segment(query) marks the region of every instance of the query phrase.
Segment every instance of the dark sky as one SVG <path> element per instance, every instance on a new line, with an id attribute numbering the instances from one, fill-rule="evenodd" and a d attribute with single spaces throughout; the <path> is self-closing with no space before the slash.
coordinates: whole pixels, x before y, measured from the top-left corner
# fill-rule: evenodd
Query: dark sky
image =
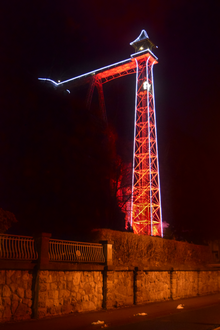
<path id="1" fill-rule="evenodd" d="M 21 87 L 29 81 L 37 81 L 37 77 L 46 77 L 56 80 L 63 80 L 127 58 L 133 53 L 133 48 L 128 44 L 140 34 L 142 28 L 146 30 L 150 38 L 158 47 L 155 53 L 159 60 L 154 71 L 159 157 L 160 163 L 163 215 L 165 221 L 185 229 L 192 227 L 194 229 L 203 227 L 203 233 L 206 227 L 213 233 L 220 232 L 219 200 L 220 194 L 220 145 L 219 113 L 220 105 L 219 95 L 220 57 L 220 48 L 219 1 L 173 1 L 169 0 L 137 1 L 122 0 L 114 1 L 53 1 L 49 0 L 39 1 L 6 1 L 1 4 L 1 51 L 0 55 L 2 68 L 1 93 L 2 109 L 15 90 L 25 99 L 25 91 Z M 132 121 L 134 99 L 134 76 L 109 83 L 110 88 L 105 86 L 107 112 L 121 139 L 130 140 L 133 133 Z M 9 201 L 4 201 L 2 207 L 10 207 Z M 6 112 L 2 114 L 7 117 Z M 3 190 L 0 195 L 4 195 Z"/>

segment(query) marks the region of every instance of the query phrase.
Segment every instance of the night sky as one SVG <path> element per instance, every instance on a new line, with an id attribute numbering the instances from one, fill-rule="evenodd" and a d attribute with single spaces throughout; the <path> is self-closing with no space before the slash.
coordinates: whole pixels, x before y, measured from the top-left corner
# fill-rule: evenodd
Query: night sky
<path id="1" fill-rule="evenodd" d="M 21 223 L 31 212 L 22 212 L 21 208 L 31 207 L 18 176 L 13 176 L 14 172 L 22 170 L 16 167 L 16 163 L 21 164 L 20 157 L 27 163 L 31 160 L 26 152 L 39 147 L 36 143 L 27 147 L 28 134 L 37 129 L 40 122 L 44 120 L 42 111 L 30 121 L 30 108 L 36 113 L 41 103 L 38 99 L 38 90 L 42 94 L 42 86 L 39 87 L 38 77 L 64 80 L 128 58 L 134 51 L 130 44 L 140 33 L 142 29 L 146 30 L 150 38 L 158 47 L 154 52 L 160 61 L 154 68 L 155 95 L 162 199 L 163 220 L 182 231 L 192 230 L 202 237 L 219 238 L 220 230 L 219 200 L 220 196 L 220 145 L 219 112 L 220 108 L 219 87 L 220 67 L 219 63 L 220 47 L 219 1 L 165 1 L 161 0 L 149 1 L 138 1 L 121 0 L 108 2 L 104 1 L 53 1 L 49 0 L 33 1 L 4 1 L 1 5 L 1 98 L 0 143 L 1 149 L 0 172 L 0 207 L 13 212 Z M 117 131 L 119 152 L 123 153 L 123 144 L 127 146 L 132 145 L 134 106 L 135 76 L 131 76 L 115 80 L 104 87 L 107 112 L 110 124 Z M 47 103 L 50 108 L 50 121 L 57 112 L 55 101 L 53 113 L 53 103 Z M 133 151 L 129 149 L 123 157 L 129 157 Z M 26 132 L 25 139 L 22 143 L 22 132 Z M 62 117 L 63 123 L 68 126 L 68 122 Z M 42 137 L 49 140 L 49 134 Z"/>

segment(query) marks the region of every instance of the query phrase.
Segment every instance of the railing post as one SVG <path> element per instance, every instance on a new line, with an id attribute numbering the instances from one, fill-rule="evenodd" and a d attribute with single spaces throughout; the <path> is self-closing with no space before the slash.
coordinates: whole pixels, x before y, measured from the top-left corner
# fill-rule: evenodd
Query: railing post
<path id="1" fill-rule="evenodd" d="M 37 265 L 35 271 L 33 275 L 33 285 L 32 283 L 33 289 L 33 295 L 32 314 L 33 318 L 38 318 L 39 316 L 38 308 L 39 288 L 39 275 L 42 269 L 43 270 L 48 270 L 49 262 L 49 240 L 52 234 L 48 233 L 41 233 L 38 237 L 34 238 L 37 246 L 38 256 L 38 260 Z"/>
<path id="2" fill-rule="evenodd" d="M 112 245 L 110 242 L 109 244 L 107 240 L 103 241 L 100 241 L 100 242 L 103 246 L 103 250 L 105 258 L 105 265 L 107 266 L 111 266 L 113 265 L 112 250 Z"/>
<path id="3" fill-rule="evenodd" d="M 51 233 L 41 233 L 39 237 L 36 239 L 38 250 L 38 269 L 44 269 L 48 266 L 49 262 L 49 240 L 51 236 Z"/>

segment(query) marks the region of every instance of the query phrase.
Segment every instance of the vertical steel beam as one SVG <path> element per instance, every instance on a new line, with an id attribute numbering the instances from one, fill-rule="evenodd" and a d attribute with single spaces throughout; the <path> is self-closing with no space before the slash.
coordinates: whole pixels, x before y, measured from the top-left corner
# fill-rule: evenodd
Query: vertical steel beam
<path id="1" fill-rule="evenodd" d="M 134 154 L 133 162 L 132 201 L 132 216 L 131 223 L 135 233 L 140 234 L 155 235 L 162 236 L 162 220 L 161 213 L 160 190 L 159 173 L 156 128 L 156 121 L 154 100 L 153 77 L 153 65 L 155 61 L 149 52 L 144 55 L 135 58 L 137 67 L 136 72 L 136 98 L 135 121 Z"/>

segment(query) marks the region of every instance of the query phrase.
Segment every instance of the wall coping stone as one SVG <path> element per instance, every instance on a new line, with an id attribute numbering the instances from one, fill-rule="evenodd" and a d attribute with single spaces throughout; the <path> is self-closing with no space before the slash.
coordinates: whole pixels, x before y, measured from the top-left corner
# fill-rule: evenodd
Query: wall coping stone
<path id="1" fill-rule="evenodd" d="M 10 260 L 0 259 L 0 270 L 33 270 L 37 265 L 36 261 L 18 260 Z"/>
<path id="2" fill-rule="evenodd" d="M 104 265 L 85 263 L 79 263 L 57 262 L 49 262 L 49 264 L 41 267 L 40 270 L 59 270 L 63 271 L 74 270 L 80 270 L 85 271 L 89 270 L 93 271 L 94 270 L 99 271 L 103 271 L 105 266 Z"/>

